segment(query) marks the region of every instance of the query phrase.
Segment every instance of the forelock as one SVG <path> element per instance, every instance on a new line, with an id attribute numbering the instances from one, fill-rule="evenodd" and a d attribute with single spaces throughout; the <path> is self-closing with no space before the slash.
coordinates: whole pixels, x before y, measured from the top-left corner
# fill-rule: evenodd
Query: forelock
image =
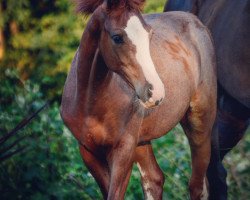
<path id="1" fill-rule="evenodd" d="M 76 6 L 76 12 L 86 14 L 84 15 L 88 15 L 94 12 L 96 8 L 102 4 L 105 1 L 107 2 L 107 9 L 111 11 L 118 8 L 123 8 L 137 10 L 141 10 L 144 4 L 145 0 L 73 0 L 75 2 Z"/>

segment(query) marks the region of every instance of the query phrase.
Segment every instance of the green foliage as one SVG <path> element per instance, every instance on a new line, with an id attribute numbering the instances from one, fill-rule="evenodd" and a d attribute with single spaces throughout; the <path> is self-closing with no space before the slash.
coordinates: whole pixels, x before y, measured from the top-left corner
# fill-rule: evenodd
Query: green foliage
<path id="1" fill-rule="evenodd" d="M 20 131 L 3 145 L 0 150 L 6 147 L 17 139 L 24 137 L 14 148 L 25 147 L 24 151 L 0 163 L 0 199 L 103 199 L 96 183 L 91 175 L 83 164 L 80 156 L 77 142 L 63 124 L 59 114 L 59 107 L 62 89 L 70 63 L 78 46 L 86 21 L 80 16 L 74 15 L 72 3 L 67 0 L 42 0 L 38 1 L 20 0 L 1 0 L 0 5 L 0 31 L 3 30 L 5 47 L 4 59 L 0 61 L 0 137 L 15 127 L 24 117 L 40 108 L 48 99 L 52 100 L 49 106 L 44 110 L 26 127 Z M 187 186 L 191 171 L 189 146 L 186 138 L 178 126 L 173 131 L 161 138 L 153 141 L 153 148 L 158 162 L 165 175 L 164 199 L 174 199 L 179 200 L 188 199 Z M 243 142 L 227 157 L 225 161 L 230 173 L 228 178 L 230 199 L 249 199 L 250 136 L 249 133 Z M 144 199 L 140 183 L 140 173 L 135 165 L 126 195 L 126 199 Z M 165 0 L 148 0 L 144 10 L 148 12 L 162 12 Z"/>
<path id="2" fill-rule="evenodd" d="M 95 199 L 100 197 L 100 193 L 93 179 L 88 172 L 86 168 L 83 167 L 81 158 L 79 154 L 77 142 L 75 140 L 64 126 L 59 115 L 58 103 L 54 102 L 45 110 L 38 117 L 23 130 L 21 131 L 12 140 L 7 142 L 10 143 L 15 139 L 25 135 L 25 139 L 18 146 L 26 146 L 25 151 L 5 161 L 0 164 L 0 183 L 1 199 L 49 199 L 53 198 L 58 199 L 67 199 L 71 198 L 76 199 L 83 197 Z M 44 101 L 39 99 L 42 97 L 39 86 L 28 81 L 19 85 L 13 86 L 20 81 L 17 77 L 16 72 L 6 69 L 2 74 L 0 92 L 4 95 L 0 99 L 1 102 L 0 107 L 1 114 L 0 119 L 1 134 L 10 130 L 26 115 L 33 112 L 43 105 Z"/>
<path id="3" fill-rule="evenodd" d="M 4 15 L 3 25 L 5 36 L 6 50 L 4 60 L 0 63 L 0 67 L 17 69 L 21 80 L 29 79 L 31 81 L 40 85 L 44 95 L 50 98 L 56 98 L 59 100 L 68 67 L 69 67 L 74 54 L 74 50 L 78 47 L 79 39 L 83 30 L 84 24 L 80 18 L 73 14 L 73 10 L 70 1 L 64 0 L 57 0 L 49 1 L 45 0 L 37 2 L 25 0 L 17 1 L 4 1 L 3 6 L 3 17 Z"/>
<path id="4" fill-rule="evenodd" d="M 166 0 L 156 0 L 158 1 L 152 0 L 147 0 L 146 3 L 144 10 L 145 13 L 158 13 L 163 12 L 163 10 L 164 4 L 168 1 Z"/>
<path id="5" fill-rule="evenodd" d="M 228 190 L 229 198 L 232 200 L 236 198 L 241 200 L 250 199 L 250 184 L 249 186 L 250 180 L 250 175 L 249 177 L 250 171 L 250 129 L 247 129 L 249 130 L 245 133 L 245 137 L 239 143 L 236 148 L 235 148 L 225 157 L 224 162 L 225 165 L 228 172 L 227 183 L 229 186 L 229 192 Z"/>

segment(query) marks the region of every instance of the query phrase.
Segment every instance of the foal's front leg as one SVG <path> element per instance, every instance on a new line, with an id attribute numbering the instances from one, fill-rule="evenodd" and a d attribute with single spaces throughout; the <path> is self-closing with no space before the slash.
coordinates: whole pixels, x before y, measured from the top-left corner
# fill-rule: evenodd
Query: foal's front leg
<path id="1" fill-rule="evenodd" d="M 108 200 L 119 200 L 124 199 L 124 197 L 128 183 L 131 172 L 134 159 L 136 144 L 137 146 L 137 136 L 128 133 L 124 133 L 117 142 L 112 149 L 109 154 L 107 159 L 109 164 L 110 174 L 110 185 L 108 195 Z"/>
<path id="2" fill-rule="evenodd" d="M 114 170 L 109 168 L 109 164 L 106 159 L 107 158 L 102 157 L 98 157 L 91 152 L 82 145 L 79 145 L 81 155 L 84 162 L 87 167 L 92 175 L 95 179 L 103 195 L 103 199 L 107 199 L 108 197 L 109 190 L 110 186 L 112 189 L 110 182 L 110 176 L 114 175 L 114 173 L 110 174 L 110 171 Z M 123 182 L 121 182 L 120 191 L 124 191 L 124 193 L 125 193 L 130 176 L 131 175 L 132 167 L 130 167 L 127 172 L 126 171 L 125 177 Z M 122 199 L 122 192 L 118 194 L 121 195 L 121 198 L 113 198 L 116 199 Z M 108 199 L 113 199 L 112 197 Z M 115 187 L 115 185 L 112 186 Z"/>

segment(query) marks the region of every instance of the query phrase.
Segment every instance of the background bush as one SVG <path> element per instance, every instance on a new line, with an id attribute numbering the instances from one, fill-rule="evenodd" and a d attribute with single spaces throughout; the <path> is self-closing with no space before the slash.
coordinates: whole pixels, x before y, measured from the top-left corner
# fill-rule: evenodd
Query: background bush
<path id="1" fill-rule="evenodd" d="M 74 13 L 72 4 L 67 0 L 42 0 L 38 1 L 20 0 L 0 0 L 0 137 L 12 129 L 26 116 L 32 113 L 50 100 L 50 104 L 26 127 L 20 131 L 16 135 L 0 146 L 0 199 L 87 199 L 101 199 L 101 194 L 94 180 L 82 162 L 78 149 L 78 144 L 63 124 L 59 115 L 59 107 L 63 85 L 74 54 L 78 46 L 86 21 L 82 16 L 78 16 Z M 187 185 L 190 174 L 190 155 L 188 143 L 179 125 L 167 135 L 152 142 L 154 150 L 158 162 L 164 173 L 166 179 L 164 187 L 164 199 L 174 199 L 178 200 L 188 199 Z M 244 140 L 224 159 L 228 170 L 229 199 L 250 199 L 250 163 L 249 159 L 250 153 L 250 138 L 248 133 Z M 138 170 L 135 165 L 126 195 L 126 199 L 143 199 Z M 144 12 L 161 12 L 165 1 L 161 0 L 148 0 Z M 24 150 L 3 161 L 4 156 L 19 149 Z M 14 147 L 7 151 L 2 151 L 16 141 L 20 141 Z"/>

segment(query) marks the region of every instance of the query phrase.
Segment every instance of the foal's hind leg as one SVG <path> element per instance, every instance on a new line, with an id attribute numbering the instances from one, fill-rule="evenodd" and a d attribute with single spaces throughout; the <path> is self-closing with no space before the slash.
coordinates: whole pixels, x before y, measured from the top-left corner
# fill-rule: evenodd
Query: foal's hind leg
<path id="1" fill-rule="evenodd" d="M 190 144 L 192 160 L 192 175 L 189 184 L 190 195 L 192 200 L 208 199 L 208 191 L 206 181 L 206 171 L 209 163 L 210 157 L 211 137 L 211 133 L 216 111 L 216 105 L 215 98 L 208 99 L 210 97 L 198 91 L 191 100 L 190 107 L 186 114 L 181 123 L 184 130 L 188 138 Z"/>
<path id="2" fill-rule="evenodd" d="M 151 144 L 150 143 L 145 145 L 136 147 L 136 151 L 135 162 L 136 162 L 141 174 L 141 180 L 145 198 L 147 200 L 152 199 L 157 200 L 161 200 L 162 198 L 163 187 L 164 181 L 164 176 L 154 156 Z"/>

